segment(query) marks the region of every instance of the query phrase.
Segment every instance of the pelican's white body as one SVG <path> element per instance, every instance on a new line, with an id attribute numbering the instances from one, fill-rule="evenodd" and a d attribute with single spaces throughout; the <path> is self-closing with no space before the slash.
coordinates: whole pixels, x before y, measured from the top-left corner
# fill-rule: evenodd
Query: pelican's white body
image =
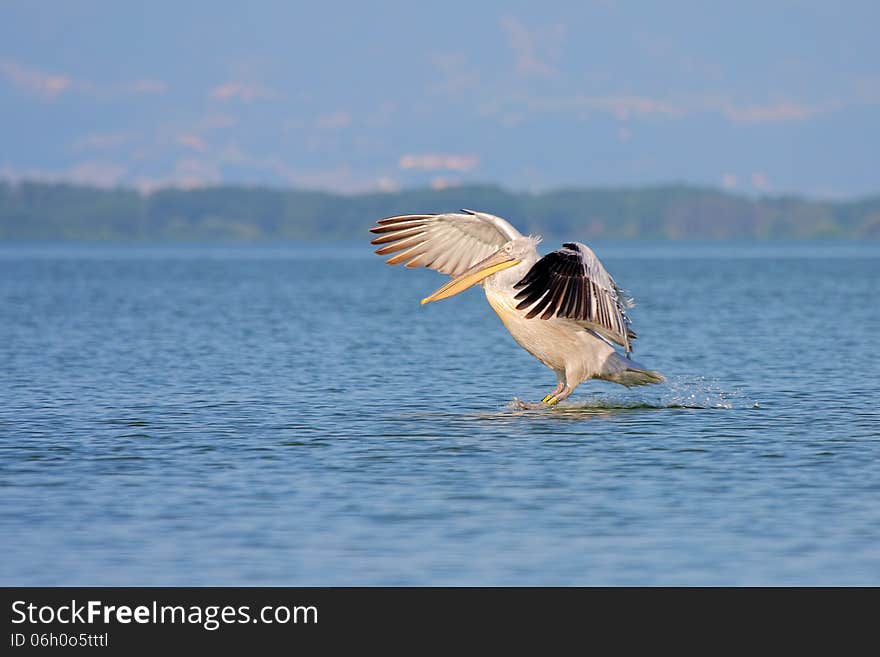
<path id="1" fill-rule="evenodd" d="M 539 257 L 536 250 L 533 256 L 516 266 L 488 277 L 483 283 L 487 300 L 515 341 L 538 360 L 557 374 L 557 379 L 573 389 L 581 383 L 592 378 L 606 379 L 627 385 L 621 378 L 630 361 L 621 357 L 612 346 L 572 320 L 555 317 L 546 320 L 538 318 L 527 319 L 524 311 L 516 309 L 514 284 L 522 279 Z"/>

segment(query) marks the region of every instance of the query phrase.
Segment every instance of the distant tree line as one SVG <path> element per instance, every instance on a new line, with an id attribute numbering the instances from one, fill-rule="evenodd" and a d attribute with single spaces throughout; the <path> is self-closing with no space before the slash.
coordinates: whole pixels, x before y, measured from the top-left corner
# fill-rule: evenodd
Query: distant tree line
<path id="1" fill-rule="evenodd" d="M 466 186 L 443 189 L 411 189 L 394 192 L 346 195 L 300 190 L 227 186 L 187 190 L 167 189 L 145 195 L 131 189 L 101 189 L 64 184 L 0 182 L 0 241 L 67 241 L 162 242 L 336 240 L 365 239 L 370 225 L 379 217 L 407 213 L 451 211 L 462 207 L 487 211 L 507 218 L 523 231 L 577 239 L 723 240 L 732 239 L 880 239 L 880 196 L 850 201 L 819 201 L 790 196 L 755 198 L 734 195 L 714 189 L 678 185 L 638 188 L 566 189 L 534 194 L 508 191 L 496 186 Z"/>

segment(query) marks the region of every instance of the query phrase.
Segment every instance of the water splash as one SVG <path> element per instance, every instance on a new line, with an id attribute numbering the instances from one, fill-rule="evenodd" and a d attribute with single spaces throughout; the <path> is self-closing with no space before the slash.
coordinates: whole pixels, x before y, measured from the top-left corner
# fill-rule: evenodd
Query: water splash
<path id="1" fill-rule="evenodd" d="M 704 377 L 672 376 L 663 385 L 600 393 L 586 398 L 581 395 L 576 398 L 570 398 L 556 406 L 554 410 L 571 410 L 594 411 L 642 409 L 712 409 L 723 410 L 760 408 L 758 402 L 747 398 L 741 390 L 727 390 L 716 381 Z M 508 403 L 507 407 L 514 410 L 537 410 L 541 407 L 526 403 L 515 398 Z"/>

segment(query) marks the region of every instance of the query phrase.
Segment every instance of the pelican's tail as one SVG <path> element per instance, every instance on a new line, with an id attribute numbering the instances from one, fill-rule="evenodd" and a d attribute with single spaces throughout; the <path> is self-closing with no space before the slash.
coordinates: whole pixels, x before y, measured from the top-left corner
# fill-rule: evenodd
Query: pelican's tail
<path id="1" fill-rule="evenodd" d="M 632 360 L 622 357 L 614 352 L 605 367 L 611 371 L 607 372 L 600 378 L 629 387 L 663 383 L 666 379 L 662 374 L 656 371 L 650 370 L 644 366 Z"/>

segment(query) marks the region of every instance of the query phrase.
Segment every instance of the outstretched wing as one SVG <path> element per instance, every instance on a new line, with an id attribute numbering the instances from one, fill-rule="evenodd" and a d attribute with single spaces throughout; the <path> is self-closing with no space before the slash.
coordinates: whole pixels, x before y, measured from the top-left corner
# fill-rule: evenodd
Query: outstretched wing
<path id="1" fill-rule="evenodd" d="M 631 342 L 636 336 L 629 328 L 630 321 L 625 312 L 625 308 L 633 304 L 626 298 L 590 248 L 580 243 L 565 243 L 562 248 L 541 258 L 515 286 L 519 291 L 514 297 L 520 302 L 517 306 L 518 311 L 528 309 L 527 318 L 539 317 L 545 320 L 555 316 L 575 320 L 604 337 L 624 347 L 627 353 L 631 351 Z"/>
<path id="2" fill-rule="evenodd" d="M 456 277 L 476 263 L 488 257 L 508 241 L 522 236 L 513 226 L 503 219 L 490 214 L 463 209 L 460 213 L 405 215 L 381 219 L 370 231 L 381 235 L 370 242 L 375 245 L 383 245 L 375 252 L 380 255 L 395 254 L 385 262 L 393 265 L 406 261 L 406 267 L 425 266 Z"/>

